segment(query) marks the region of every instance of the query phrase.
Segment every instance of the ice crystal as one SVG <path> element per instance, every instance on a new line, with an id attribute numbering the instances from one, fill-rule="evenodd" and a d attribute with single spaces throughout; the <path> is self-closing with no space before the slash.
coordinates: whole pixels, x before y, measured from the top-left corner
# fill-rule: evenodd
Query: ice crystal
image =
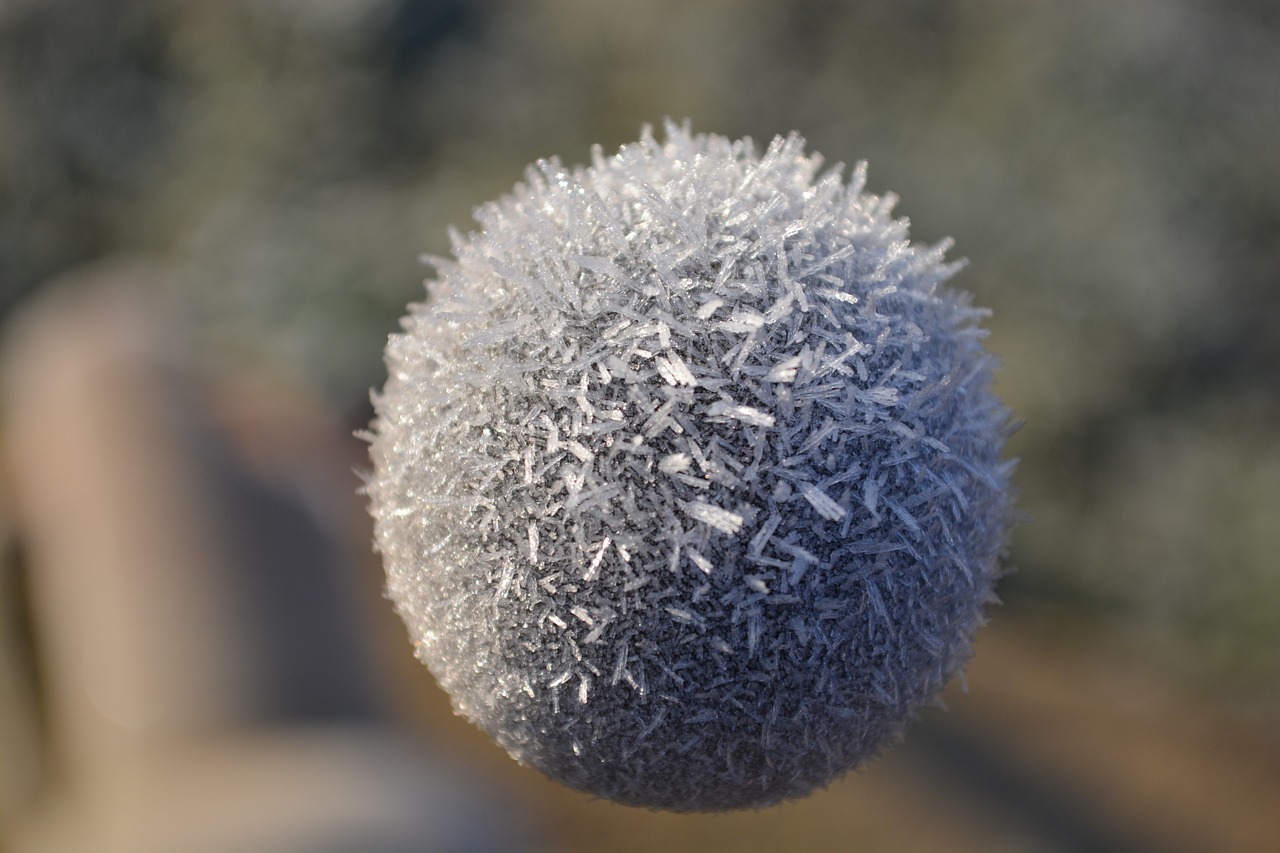
<path id="1" fill-rule="evenodd" d="M 763 806 L 822 786 L 882 750 L 963 665 L 996 577 L 1010 519 L 1009 464 L 1000 459 L 1010 417 L 989 390 L 992 361 L 981 345 L 980 310 L 944 283 L 958 267 L 943 260 L 948 244 L 917 248 L 891 211 L 895 198 L 864 193 L 865 169 L 825 171 L 797 135 L 775 139 L 762 156 L 751 145 L 669 124 L 661 143 L 648 132 L 607 159 L 597 147 L 587 168 L 540 160 L 510 195 L 477 210 L 478 232 L 453 236 L 453 259 L 439 259 L 428 303 L 415 306 L 387 347 L 388 382 L 376 401 L 369 494 L 390 592 L 422 658 L 464 714 L 518 759 L 575 788 L 628 804 L 689 811 Z"/>

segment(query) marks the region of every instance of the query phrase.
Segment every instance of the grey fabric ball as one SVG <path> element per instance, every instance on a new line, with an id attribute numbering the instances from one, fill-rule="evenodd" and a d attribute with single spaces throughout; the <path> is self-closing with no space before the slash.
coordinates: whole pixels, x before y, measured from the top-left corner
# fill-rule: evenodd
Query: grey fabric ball
<path id="1" fill-rule="evenodd" d="M 585 168 L 540 160 L 511 194 L 478 210 L 479 232 L 453 238 L 453 259 L 439 259 L 428 303 L 414 306 L 386 350 L 389 373 L 370 436 L 374 469 L 367 486 L 391 596 L 408 627 L 418 654 L 451 696 L 456 709 L 521 761 L 574 788 L 627 804 L 686 811 L 759 807 L 821 787 L 885 748 L 963 665 L 996 579 L 1011 517 L 1010 464 L 1000 459 L 1011 418 L 989 389 L 992 360 L 981 344 L 981 311 L 944 283 L 959 266 L 943 261 L 948 245 L 914 248 L 889 196 L 865 195 L 863 164 L 847 183 L 792 135 L 758 154 L 751 144 L 668 124 L 662 143 L 650 134 Z"/>

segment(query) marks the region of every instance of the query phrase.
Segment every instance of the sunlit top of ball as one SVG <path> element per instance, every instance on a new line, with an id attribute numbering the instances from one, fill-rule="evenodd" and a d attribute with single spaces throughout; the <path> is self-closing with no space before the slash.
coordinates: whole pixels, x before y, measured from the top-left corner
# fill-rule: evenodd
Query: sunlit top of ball
<path id="1" fill-rule="evenodd" d="M 597 148 L 587 168 L 540 160 L 510 194 L 477 210 L 478 232 L 453 238 L 453 254 L 387 347 L 389 380 L 376 401 L 369 493 L 392 596 L 423 659 L 464 714 L 520 760 L 573 787 L 625 803 L 687 811 L 762 806 L 822 786 L 886 747 L 963 664 L 996 576 L 1010 518 L 1009 465 L 1000 458 L 1010 418 L 989 390 L 991 360 L 981 344 L 980 311 L 944 283 L 957 268 L 943 260 L 947 246 L 914 247 L 890 197 L 864 194 L 865 169 L 822 171 L 799 137 L 777 138 L 762 155 L 751 144 L 668 125 L 664 142 L 648 134 L 607 159 Z"/>

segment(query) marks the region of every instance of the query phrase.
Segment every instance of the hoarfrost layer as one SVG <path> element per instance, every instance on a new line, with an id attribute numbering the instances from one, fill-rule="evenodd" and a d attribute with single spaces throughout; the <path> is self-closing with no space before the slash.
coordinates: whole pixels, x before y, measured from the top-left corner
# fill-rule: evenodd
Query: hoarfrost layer
<path id="1" fill-rule="evenodd" d="M 917 249 L 891 211 L 895 197 L 864 194 L 864 165 L 846 182 L 792 135 L 757 155 L 751 144 L 668 124 L 664 143 L 649 134 L 608 159 L 596 148 L 591 166 L 567 169 L 557 160 L 539 161 L 510 195 L 477 210 L 479 233 L 453 236 L 453 259 L 439 261 L 428 304 L 415 306 L 387 348 L 389 379 L 376 404 L 369 493 L 390 591 L 423 659 L 463 713 L 520 760 L 571 786 L 624 803 L 689 811 L 762 806 L 824 785 L 883 749 L 964 663 L 995 579 L 1009 524 L 1008 464 L 1000 458 L 1010 418 L 989 390 L 991 360 L 981 345 L 980 311 L 943 283 L 958 266 L 943 261 L 948 244 Z"/>

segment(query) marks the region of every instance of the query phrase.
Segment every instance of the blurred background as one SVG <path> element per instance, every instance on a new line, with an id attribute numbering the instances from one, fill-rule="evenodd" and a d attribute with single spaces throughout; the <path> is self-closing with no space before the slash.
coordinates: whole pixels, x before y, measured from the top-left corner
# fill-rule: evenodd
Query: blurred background
<path id="1" fill-rule="evenodd" d="M 1280 846 L 1280 5 L 1264 0 L 1082 0 L 1078 2 L 761 0 L 223 0 L 3 0 L 0 4 L 0 351 L 0 851 L 643 850 L 1274 851 Z M 870 161 L 870 192 L 896 191 L 918 241 L 952 236 L 969 265 L 956 282 L 994 310 L 989 345 L 1003 360 L 997 389 L 1026 425 L 1012 442 L 1027 522 L 1017 529 L 1002 597 L 948 713 L 928 712 L 898 751 L 807 800 L 758 813 L 697 817 L 628 810 L 562 790 L 515 763 L 451 713 L 379 592 L 380 572 L 358 490 L 369 390 L 383 382 L 382 347 L 408 302 L 423 299 L 421 254 L 446 254 L 449 224 L 467 231 L 472 207 L 507 190 L 539 156 L 582 162 L 595 142 L 609 152 L 667 116 L 761 145 L 794 129 L 831 162 Z"/>

